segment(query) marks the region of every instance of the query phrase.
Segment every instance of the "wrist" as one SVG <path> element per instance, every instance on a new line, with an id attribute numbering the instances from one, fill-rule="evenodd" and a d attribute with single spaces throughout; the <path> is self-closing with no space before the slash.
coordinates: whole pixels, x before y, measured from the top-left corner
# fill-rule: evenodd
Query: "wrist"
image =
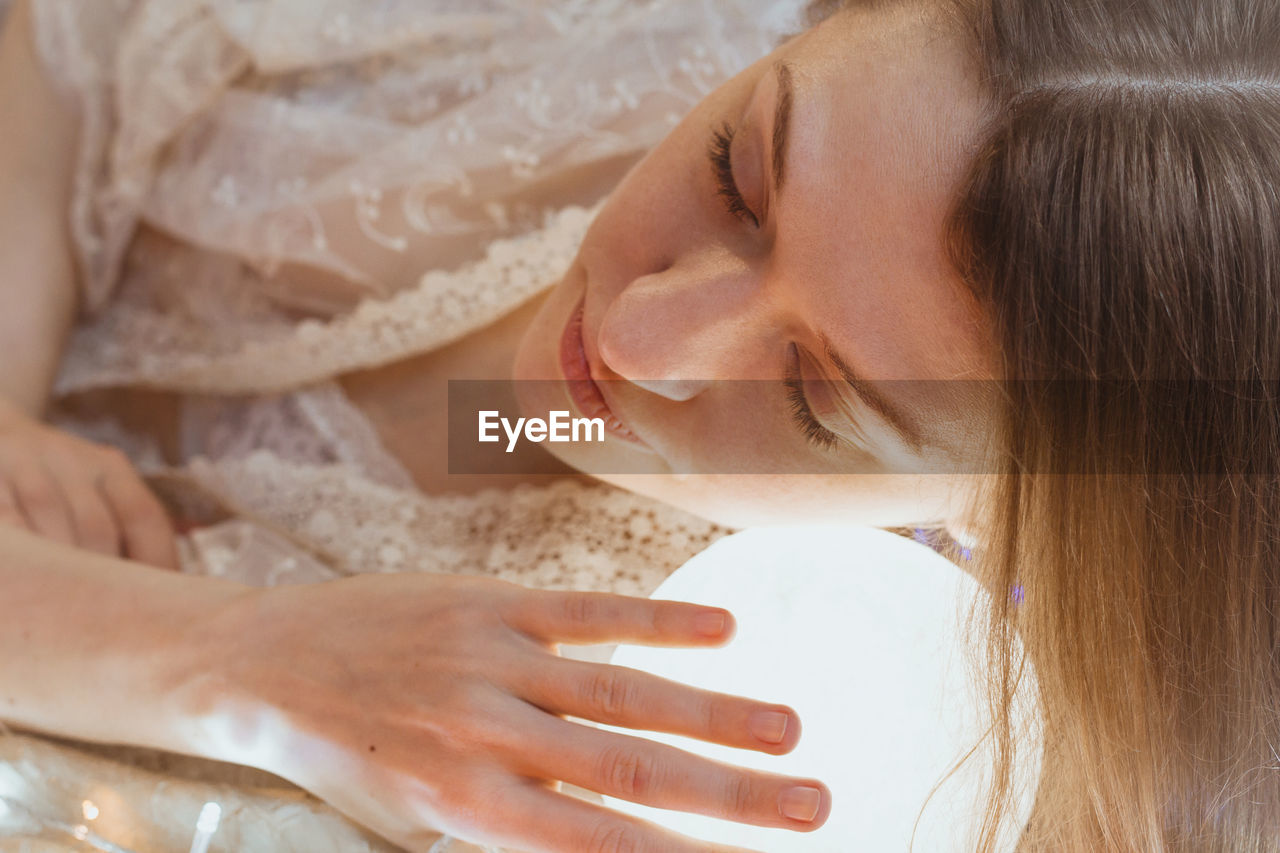
<path id="1" fill-rule="evenodd" d="M 165 709 L 166 728 L 173 743 L 171 750 L 204 758 L 258 768 L 279 775 L 290 777 L 287 742 L 293 742 L 285 713 L 262 686 L 278 680 L 280 672 L 271 657 L 271 643 L 262 628 L 267 603 L 288 595 L 288 588 L 273 590 L 243 587 L 223 590 L 218 597 L 195 613 L 191 622 L 179 630 L 180 638 L 171 652 L 158 657 L 152 678 Z"/>
<path id="2" fill-rule="evenodd" d="M 133 657 L 139 692 L 157 712 L 151 746 L 192 756 L 245 764 L 227 746 L 224 728 L 235 721 L 227 709 L 237 696 L 230 662 L 243 655 L 252 653 L 252 642 L 238 629 L 236 612 L 251 605 L 261 590 L 202 577 L 198 586 L 189 587 L 177 601 L 171 602 L 164 619 L 153 624 L 147 650 Z"/>

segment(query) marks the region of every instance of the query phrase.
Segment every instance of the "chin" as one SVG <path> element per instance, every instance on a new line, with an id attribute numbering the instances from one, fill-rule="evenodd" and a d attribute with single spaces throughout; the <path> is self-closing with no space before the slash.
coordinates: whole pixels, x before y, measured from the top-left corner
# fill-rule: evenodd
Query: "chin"
<path id="1" fill-rule="evenodd" d="M 931 491 L 930 484 L 910 475 L 846 475 L 827 478 L 820 475 L 789 476 L 774 474 L 669 474 L 665 476 L 637 476 L 622 474 L 599 477 L 610 484 L 657 500 L 726 527 L 739 528 L 785 524 L 833 523 L 878 527 L 905 527 L 923 524 L 940 524 L 940 519 L 947 517 L 945 501 Z"/>

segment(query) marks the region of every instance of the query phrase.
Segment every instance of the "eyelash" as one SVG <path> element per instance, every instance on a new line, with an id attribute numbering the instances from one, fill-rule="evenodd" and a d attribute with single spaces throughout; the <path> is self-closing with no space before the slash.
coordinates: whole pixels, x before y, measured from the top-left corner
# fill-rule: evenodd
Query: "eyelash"
<path id="1" fill-rule="evenodd" d="M 838 436 L 820 423 L 814 414 L 805 396 L 800 368 L 799 351 L 795 343 L 789 345 L 786 371 L 784 380 L 790 410 L 794 421 L 811 444 L 823 450 L 833 449 L 839 442 Z"/>
<path id="2" fill-rule="evenodd" d="M 735 131 L 727 122 L 721 129 L 714 131 L 708 153 L 716 180 L 719 195 L 724 201 L 729 214 L 758 229 L 759 220 L 746 204 L 733 175 L 731 157 L 731 148 Z M 805 396 L 800 368 L 798 347 L 793 342 L 789 349 L 789 356 L 784 381 L 789 408 L 793 419 L 810 444 L 824 450 L 829 450 L 837 446 L 839 438 L 819 422 Z"/>
<path id="3" fill-rule="evenodd" d="M 727 122 L 721 129 L 713 131 L 712 139 L 708 153 L 713 169 L 718 189 L 718 194 L 724 201 L 729 213 L 743 222 L 756 228 L 760 225 L 759 220 L 746 204 L 733 175 L 731 159 L 731 146 L 736 132 Z"/>

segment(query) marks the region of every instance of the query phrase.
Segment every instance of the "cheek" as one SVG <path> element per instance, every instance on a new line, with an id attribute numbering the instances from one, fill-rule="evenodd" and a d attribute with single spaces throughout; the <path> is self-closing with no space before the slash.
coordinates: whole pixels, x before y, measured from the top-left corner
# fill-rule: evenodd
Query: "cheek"
<path id="1" fill-rule="evenodd" d="M 606 251 L 612 264 L 627 271 L 634 278 L 672 264 L 681 248 L 680 236 L 697 227 L 700 219 L 705 215 L 695 196 L 691 181 L 694 177 L 689 155 L 690 149 L 697 147 L 690 130 L 683 125 L 632 169 L 611 196 L 585 238 L 584 247 Z"/>

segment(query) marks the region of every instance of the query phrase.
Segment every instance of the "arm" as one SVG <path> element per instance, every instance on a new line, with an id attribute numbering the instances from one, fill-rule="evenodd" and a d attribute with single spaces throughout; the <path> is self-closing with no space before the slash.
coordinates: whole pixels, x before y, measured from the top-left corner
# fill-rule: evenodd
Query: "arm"
<path id="1" fill-rule="evenodd" d="M 0 37 L 0 114 L 9 118 L 0 141 L 0 524 L 21 526 L 52 539 L 109 555 L 122 554 L 157 566 L 174 567 L 177 563 L 173 529 L 163 509 L 123 456 L 40 424 L 79 301 L 67 217 L 78 128 L 75 113 L 44 75 L 35 56 L 30 0 L 16 0 Z"/>
<path id="2" fill-rule="evenodd" d="M 75 269 L 71 253 L 67 213 L 78 129 L 74 112 L 41 72 L 35 53 L 29 0 L 16 0 L 0 40 L 0 115 L 9 117 L 0 144 L 0 274 L 0 394 L 31 415 L 39 415 L 44 408 L 78 304 Z"/>
<path id="3" fill-rule="evenodd" d="M 649 853 L 708 853 L 727 849 L 683 838 L 553 790 L 552 779 L 647 804 L 803 831 L 822 825 L 831 799 L 819 783 L 723 765 L 648 741 L 572 723 L 572 716 L 629 728 L 667 731 L 761 752 L 784 754 L 798 743 L 799 725 L 790 708 L 702 691 L 622 668 L 561 659 L 555 644 L 627 642 L 674 646 L 721 645 L 732 633 L 732 618 L 713 608 L 600 594 L 541 592 L 486 579 L 422 574 L 358 576 L 326 583 L 263 589 L 147 569 L 115 558 L 95 556 L 16 530 L 0 530 L 0 716 L 18 725 L 69 737 L 152 747 L 255 766 L 290 779 L 401 846 L 425 853 L 439 830 L 467 840 L 545 853 L 590 853 L 607 848 Z M 797 813 L 795 786 L 808 790 Z"/>
<path id="4" fill-rule="evenodd" d="M 185 576 L 73 548 L 13 527 L 0 526 L 0 717 L 13 724 L 53 734 L 101 742 L 120 743 L 189 752 L 170 715 L 169 698 L 199 653 L 191 647 L 189 629 L 218 607 L 244 593 L 244 587 L 226 581 Z"/>

